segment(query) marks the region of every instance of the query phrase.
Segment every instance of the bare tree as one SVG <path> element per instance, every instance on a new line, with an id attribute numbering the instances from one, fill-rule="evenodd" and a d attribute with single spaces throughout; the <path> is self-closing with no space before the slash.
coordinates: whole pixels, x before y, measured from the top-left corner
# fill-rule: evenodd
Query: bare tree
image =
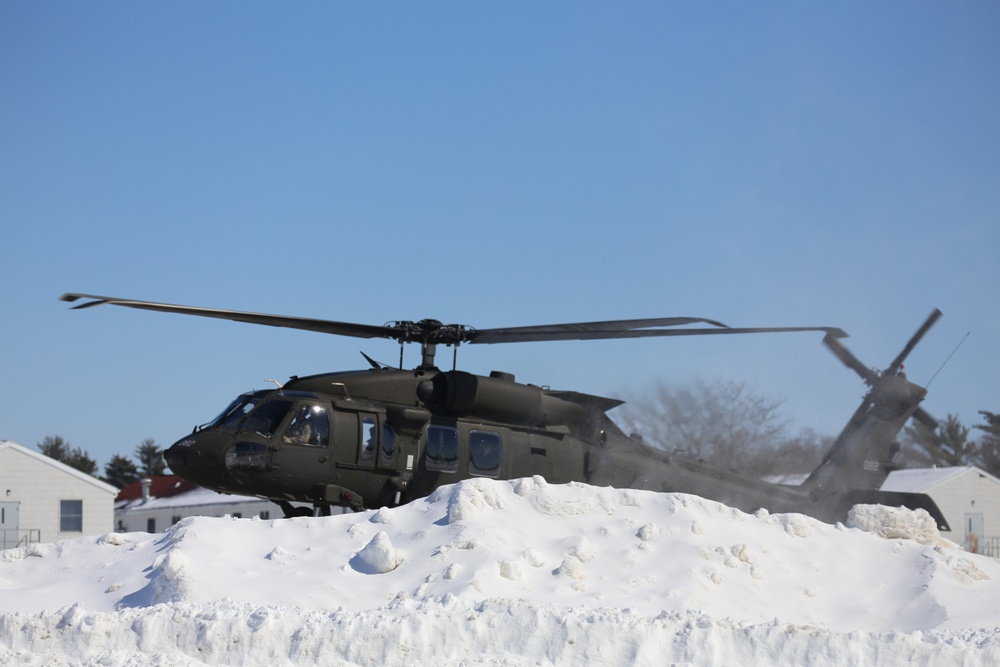
<path id="1" fill-rule="evenodd" d="M 759 476 L 792 474 L 807 472 L 818 462 L 824 446 L 831 441 L 807 430 L 790 437 L 790 424 L 780 413 L 781 400 L 767 396 L 743 382 L 729 380 L 699 381 L 683 386 L 660 383 L 629 400 L 615 417 L 624 430 L 641 434 L 646 442 L 668 451 L 679 451 L 717 466 Z"/>

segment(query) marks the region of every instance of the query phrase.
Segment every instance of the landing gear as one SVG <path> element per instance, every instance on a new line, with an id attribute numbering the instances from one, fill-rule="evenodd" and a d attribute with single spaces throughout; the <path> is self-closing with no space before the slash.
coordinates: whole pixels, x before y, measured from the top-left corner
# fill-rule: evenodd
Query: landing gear
<path id="1" fill-rule="evenodd" d="M 278 503 L 284 513 L 284 518 L 309 517 L 316 515 L 316 508 L 312 507 L 300 507 L 294 506 L 287 501 L 280 501 Z"/>
<path id="2" fill-rule="evenodd" d="M 295 506 L 287 501 L 279 501 L 278 503 L 284 513 L 284 518 L 309 517 L 328 517 L 332 515 L 332 505 L 327 503 L 315 503 L 312 507 L 304 506 Z"/>

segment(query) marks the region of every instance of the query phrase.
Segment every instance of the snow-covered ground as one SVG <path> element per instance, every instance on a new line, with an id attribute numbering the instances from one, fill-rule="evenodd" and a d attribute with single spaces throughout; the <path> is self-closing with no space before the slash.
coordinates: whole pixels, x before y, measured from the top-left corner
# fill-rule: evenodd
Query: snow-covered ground
<path id="1" fill-rule="evenodd" d="M 927 514 L 873 507 L 857 507 L 849 527 L 824 524 L 802 515 L 751 515 L 693 496 L 546 483 L 536 478 L 511 481 L 471 480 L 441 489 L 430 497 L 398 508 L 321 518 L 274 520 L 189 518 L 162 534 L 111 534 L 0 552 L 0 665 L 521 665 L 1000 665 L 1000 562 L 963 552 L 938 536 Z"/>

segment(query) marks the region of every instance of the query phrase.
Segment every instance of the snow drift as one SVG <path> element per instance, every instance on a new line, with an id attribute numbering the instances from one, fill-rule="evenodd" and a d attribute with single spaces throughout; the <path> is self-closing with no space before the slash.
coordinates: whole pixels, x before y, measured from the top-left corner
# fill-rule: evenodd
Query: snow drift
<path id="1" fill-rule="evenodd" d="M 162 534 L 113 534 L 0 552 L 0 665 L 176 665 L 289 665 L 296 664 L 367 665 L 709 664 L 814 665 L 867 664 L 1000 665 L 1000 562 L 960 551 L 918 513 L 874 507 L 856 507 L 850 526 L 824 524 L 802 515 L 747 514 L 694 496 L 547 483 L 535 478 L 510 481 L 472 480 L 442 488 L 428 498 L 402 507 L 334 517 L 280 520 L 187 518 Z"/>

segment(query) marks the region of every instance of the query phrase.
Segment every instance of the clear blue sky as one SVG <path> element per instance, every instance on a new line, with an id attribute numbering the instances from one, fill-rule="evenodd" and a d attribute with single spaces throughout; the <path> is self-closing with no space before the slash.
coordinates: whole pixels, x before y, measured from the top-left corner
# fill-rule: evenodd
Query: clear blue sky
<path id="1" fill-rule="evenodd" d="M 33 446 L 47 435 L 60 435 L 104 464 L 150 437 L 165 447 L 217 413 L 236 394 L 294 374 L 366 367 L 359 351 L 391 363 L 398 358 L 395 344 L 108 307 L 72 313 L 57 297 L 67 291 L 367 323 L 432 318 L 484 328 L 634 317 L 701 316 L 738 326 L 835 325 L 849 331 L 849 348 L 870 366 L 885 367 L 935 306 L 945 315 L 906 363 L 911 380 L 925 384 L 967 332 L 972 334 L 932 384 L 924 406 L 930 413 L 979 423 L 978 410 L 1000 411 L 1000 5 L 994 2 L 628 2 L 134 3 L 7 2 L 0 4 L 0 213 L 3 259 L 0 287 L 0 437 Z M 473 373 L 503 369 L 535 384 L 623 397 L 659 382 L 733 377 L 785 400 L 784 413 L 798 425 L 835 434 L 865 392 L 860 380 L 821 346 L 819 334 L 462 347 L 458 364 Z"/>

